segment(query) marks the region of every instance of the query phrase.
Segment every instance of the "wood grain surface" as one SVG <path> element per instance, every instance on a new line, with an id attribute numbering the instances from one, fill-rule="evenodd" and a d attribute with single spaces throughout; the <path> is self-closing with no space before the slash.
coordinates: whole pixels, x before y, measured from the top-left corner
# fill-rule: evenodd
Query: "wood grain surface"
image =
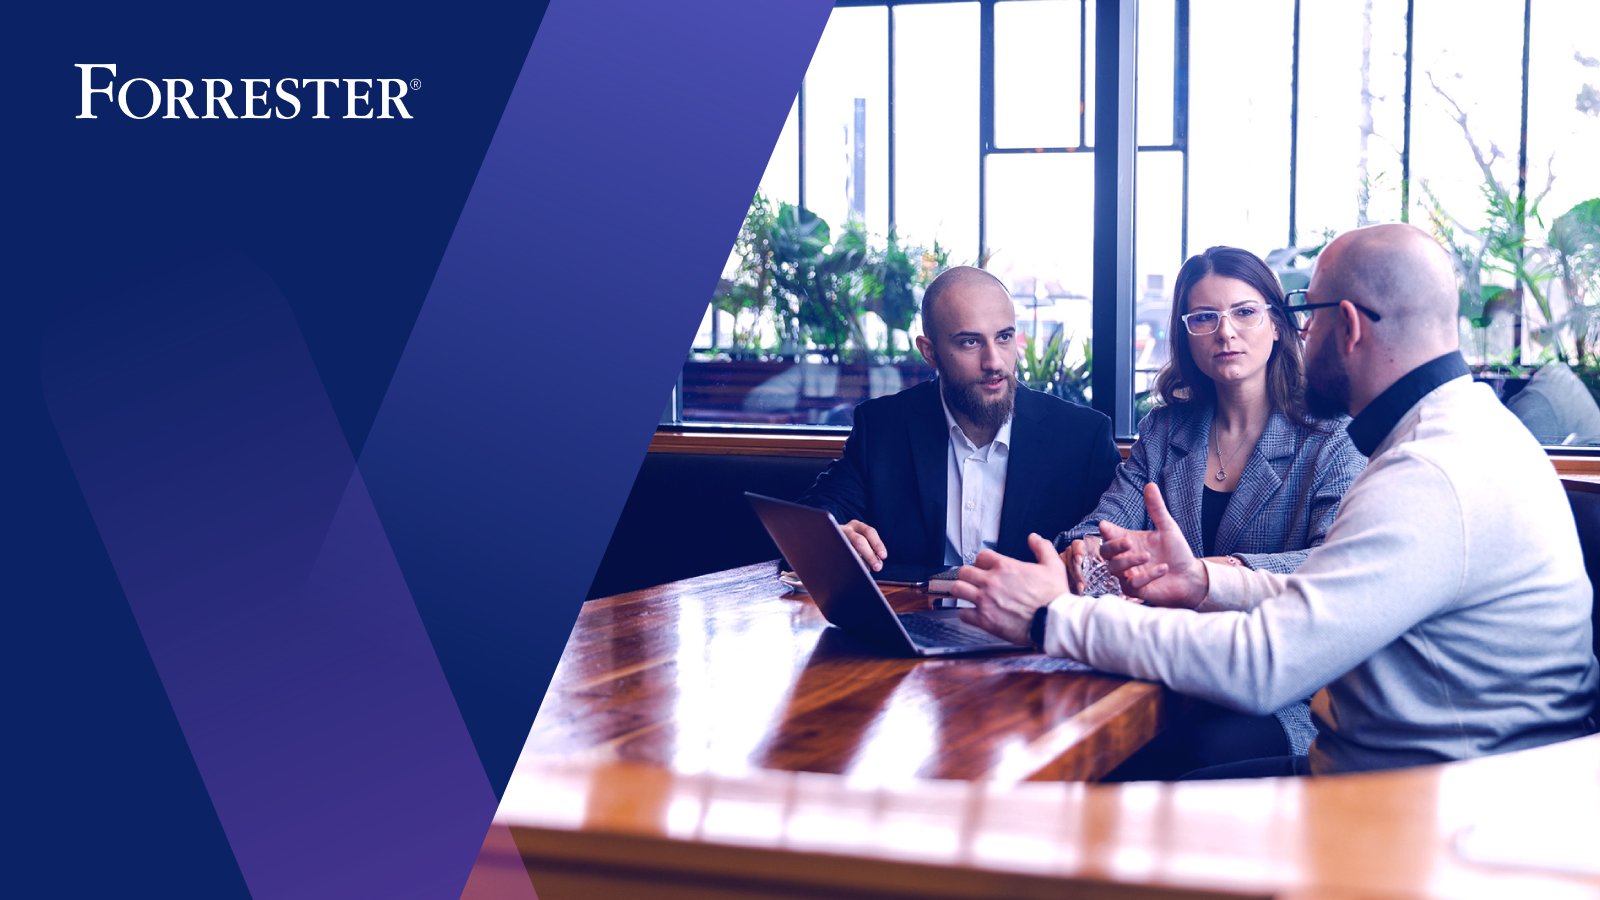
<path id="1" fill-rule="evenodd" d="M 1172 711 L 1173 696 L 1161 686 L 1101 674 L 1061 671 L 1059 663 L 1034 652 L 935 660 L 895 658 L 829 627 L 809 598 L 780 584 L 775 563 L 765 563 L 584 604 L 524 752 L 531 757 L 640 764 L 680 774 L 711 772 L 730 774 L 766 769 L 845 775 L 855 784 L 905 783 L 913 779 L 985 779 L 1006 784 L 1039 778 L 1084 780 L 1100 777 L 1158 732 Z M 901 611 L 929 607 L 928 595 L 903 589 L 890 597 Z"/>
<path id="2" fill-rule="evenodd" d="M 856 644 L 826 625 L 808 598 L 784 592 L 770 563 L 586 603 L 474 870 L 472 900 L 523 900 L 494 889 L 521 865 L 541 900 L 744 900 L 966 898 L 1281 898 L 1287 900 L 1542 898 L 1600 900 L 1600 876 L 1587 861 L 1600 856 L 1600 736 L 1470 762 L 1389 772 L 1299 779 L 1110 785 L 1063 779 L 1095 778 L 1158 730 L 1175 699 L 1157 686 L 1102 675 L 1054 671 L 1035 653 L 952 660 L 894 659 Z M 1491 862 L 1464 857 L 1457 845 L 1473 829 L 1495 836 L 1507 859 Z M 1564 870 L 1526 855 L 1564 845 L 1592 874 Z M 927 596 L 908 591 L 890 596 L 901 610 L 927 604 Z"/>
<path id="3" fill-rule="evenodd" d="M 1308 900 L 1399 898 L 1600 898 L 1600 876 L 1567 874 L 1536 864 L 1489 864 L 1466 860 L 1455 847 L 1464 830 L 1489 824 L 1531 833 L 1538 845 L 1576 839 L 1600 853 L 1600 736 L 1497 757 L 1390 772 L 1300 779 L 1113 785 L 1060 782 L 1002 786 L 987 782 L 922 781 L 892 786 L 861 786 L 839 776 L 757 770 L 738 776 L 674 773 L 658 767 L 621 762 L 597 764 L 529 757 L 520 761 L 496 820 L 508 826 L 541 900 L 624 897 L 799 898 L 1281 897 Z"/>

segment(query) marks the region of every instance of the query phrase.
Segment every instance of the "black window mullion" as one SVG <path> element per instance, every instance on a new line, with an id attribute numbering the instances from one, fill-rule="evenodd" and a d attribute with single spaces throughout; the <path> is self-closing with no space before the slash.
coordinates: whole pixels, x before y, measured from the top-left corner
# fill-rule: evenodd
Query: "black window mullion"
<path id="1" fill-rule="evenodd" d="M 1190 5 L 1189 0 L 1176 0 L 1175 5 L 1174 81 L 1173 142 L 1181 151 L 1181 169 L 1182 185 L 1180 235 L 1180 262 L 1188 258 L 1189 206 L 1189 159 L 1188 136 L 1189 102 L 1189 25 Z"/>
<path id="2" fill-rule="evenodd" d="M 1532 0 L 1525 0 L 1521 65 L 1521 117 L 1520 122 L 1517 207 L 1518 254 L 1520 259 L 1525 257 L 1526 231 L 1526 198 L 1528 155 L 1529 71 L 1531 40 L 1531 10 Z M 1513 363 L 1522 364 L 1523 312 L 1519 303 L 1513 321 Z M 1522 287 L 1519 277 L 1518 289 Z"/>
<path id="3" fill-rule="evenodd" d="M 1173 145 L 1186 148 L 1187 142 L 1188 106 L 1189 0 L 1175 0 L 1174 5 L 1175 24 L 1173 53 L 1174 57 L 1173 105 L 1172 123 Z"/>
<path id="4" fill-rule="evenodd" d="M 1096 138 L 1094 188 L 1094 223 L 1092 340 L 1094 363 L 1091 379 L 1094 407 L 1110 417 L 1117 437 L 1133 434 L 1133 343 L 1135 222 L 1136 122 L 1137 0 L 1097 0 L 1096 55 Z"/>
<path id="5" fill-rule="evenodd" d="M 1401 222 L 1409 222 L 1410 168 L 1413 66 L 1413 33 L 1415 0 L 1407 0 L 1404 64 L 1403 117 L 1403 137 L 1401 153 Z"/>
<path id="6" fill-rule="evenodd" d="M 983 266 L 987 253 L 986 164 L 987 156 L 994 145 L 994 6 L 995 0 L 983 0 L 980 4 L 980 73 L 978 183 L 979 191 L 979 234 L 978 263 Z"/>
<path id="7" fill-rule="evenodd" d="M 797 97 L 798 178 L 797 205 L 801 210 L 806 208 L 806 100 L 805 82 L 803 79 Z"/>
<path id="8" fill-rule="evenodd" d="M 887 29 L 888 41 L 887 53 L 887 116 L 888 124 L 887 147 L 887 212 L 889 234 L 896 233 L 896 133 L 895 104 L 896 92 L 895 69 L 895 10 L 891 3 L 885 12 L 888 17 Z"/>
<path id="9" fill-rule="evenodd" d="M 1297 247 L 1297 168 L 1298 134 L 1299 83 L 1301 20 L 1301 0 L 1295 0 L 1293 11 L 1292 62 L 1291 77 L 1291 135 L 1289 169 L 1289 220 L 1288 247 Z"/>
<path id="10" fill-rule="evenodd" d="M 1087 68 L 1087 48 L 1088 36 L 1086 31 L 1087 25 L 1087 7 L 1089 0 L 1080 0 L 1079 91 L 1078 119 L 1079 123 L 1079 138 L 1078 145 L 1081 150 L 1087 142 L 1086 132 Z"/>

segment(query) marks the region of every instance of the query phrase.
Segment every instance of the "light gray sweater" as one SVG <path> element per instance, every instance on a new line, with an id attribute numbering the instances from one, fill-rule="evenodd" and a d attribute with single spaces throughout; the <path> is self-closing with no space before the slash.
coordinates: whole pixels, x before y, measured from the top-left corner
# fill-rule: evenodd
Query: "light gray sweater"
<path id="1" fill-rule="evenodd" d="M 1431 391 L 1400 420 L 1350 487 L 1324 544 L 1291 576 L 1207 564 L 1211 593 L 1197 610 L 1154 609 L 1113 598 L 1088 599 L 1066 595 L 1052 602 L 1047 622 L 1046 652 L 1171 687 L 1241 711 L 1262 715 L 1316 691 L 1311 708 L 1319 733 L 1309 755 L 1316 773 L 1378 769 L 1462 759 L 1545 744 L 1589 734 L 1600 672 L 1591 648 L 1591 593 L 1572 516 L 1553 466 L 1532 436 L 1486 387 L 1462 376 Z"/>

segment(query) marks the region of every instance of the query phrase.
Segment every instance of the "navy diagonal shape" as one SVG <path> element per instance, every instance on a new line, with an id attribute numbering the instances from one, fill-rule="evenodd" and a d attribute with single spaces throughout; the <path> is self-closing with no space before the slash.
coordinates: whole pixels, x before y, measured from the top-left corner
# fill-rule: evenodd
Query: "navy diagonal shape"
<path id="1" fill-rule="evenodd" d="M 289 306 L 261 269 L 229 251 L 185 255 L 62 319 L 43 346 L 44 389 L 52 417 L 251 894 L 259 900 L 341 900 L 351 896 L 447 898 L 463 884 L 496 802 Z"/>
<path id="2" fill-rule="evenodd" d="M 552 1 L 360 459 L 362 471 L 492 784 L 502 793 L 675 378 L 832 6 L 831 0 L 636 2 L 617 0 Z"/>
<path id="3" fill-rule="evenodd" d="M 400 781 L 420 770 L 371 749 L 404 707 L 297 718 L 327 672 L 262 678 L 249 703 L 282 704 L 281 739 L 236 758 L 228 743 L 262 723 L 228 719 L 233 700 L 203 681 L 212 662 L 249 684 L 253 653 L 262 673 L 282 672 L 280 653 L 338 654 L 338 640 L 373 649 L 361 621 L 394 616 L 394 599 L 409 591 L 476 756 L 460 784 L 492 782 L 492 791 L 453 809 L 486 808 L 504 786 L 687 346 L 832 4 L 818 0 L 774 4 L 555 0 L 543 26 L 543 5 L 432 8 L 281 6 L 265 19 L 252 8 L 31 7 L 13 14 L 10 82 L 36 86 L 16 99 L 19 134 L 4 333 L 13 473 L 6 483 L 9 680 L 27 692 L 14 743 L 27 753 L 13 810 L 40 838 L 17 846 L 52 895 L 244 896 L 238 855 L 260 896 L 291 895 L 306 885 L 346 895 L 402 893 L 359 873 L 399 847 L 375 842 L 344 861 L 294 830 L 293 817 L 238 816 L 238 797 L 268 801 L 274 778 L 305 822 L 324 830 L 340 816 L 382 815 L 381 779 Z M 227 541 L 174 513 L 166 535 L 140 534 L 140 508 L 167 502 L 131 475 L 94 421 L 116 376 L 81 381 L 96 362 L 93 342 L 57 346 L 51 374 L 83 471 L 71 472 L 45 412 L 39 376 L 41 325 L 75 296 L 127 301 L 200 242 L 230 247 L 277 286 L 299 326 L 278 331 L 310 352 L 290 367 L 303 409 L 324 392 L 312 457 L 263 458 L 246 440 L 205 469 L 166 472 L 192 489 L 183 502 L 232 529 Z M 414 123 L 78 121 L 74 62 L 111 60 L 144 77 L 401 76 L 424 78 Z M 154 666 L 124 597 L 166 595 L 174 579 L 226 597 L 225 566 L 243 561 L 274 573 L 266 550 L 300 567 L 280 583 L 242 585 L 272 619 L 271 597 L 292 597 L 326 624 L 289 642 L 214 643 L 237 658 L 207 661 L 206 629 L 248 610 L 144 606 L 166 629 Z M 146 471 L 161 471 L 161 447 L 225 446 L 240 433 L 292 434 L 207 391 L 203 383 L 164 421 L 123 419 L 141 437 Z M 238 515 L 203 488 L 244 459 L 273 474 L 287 504 L 312 511 L 284 545 L 250 546 L 282 523 Z M 101 348 L 139 353 L 181 331 L 135 300 Z M 362 690 L 433 691 L 408 663 L 387 680 L 380 665 L 336 674 Z M 438 848 L 439 870 L 414 859 L 386 874 L 430 896 L 462 854 Z M 270 410 L 283 381 L 261 368 L 250 401 Z M 208 376 L 173 355 L 168 386 Z M 365 614 L 338 604 L 375 590 L 388 598 Z M 212 715 L 203 741 L 187 733 L 195 704 Z M 273 488 L 254 484 L 249 501 L 268 509 Z M 211 781 L 219 770 L 240 783 L 220 794 Z M 341 433 L 367 478 L 334 447 Z M 116 538 L 95 524 L 108 502 Z M 175 720 L 167 695 L 189 698 Z M 268 781 L 250 795 L 252 766 Z M 360 783 L 366 753 L 374 784 Z"/>

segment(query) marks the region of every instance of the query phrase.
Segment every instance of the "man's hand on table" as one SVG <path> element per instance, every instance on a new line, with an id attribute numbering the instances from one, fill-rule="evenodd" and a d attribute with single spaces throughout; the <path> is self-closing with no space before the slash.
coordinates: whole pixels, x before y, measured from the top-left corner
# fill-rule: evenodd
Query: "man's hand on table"
<path id="1" fill-rule="evenodd" d="M 854 519 L 845 524 L 841 528 L 864 563 L 873 571 L 881 571 L 883 561 L 888 557 L 887 550 L 875 529 L 863 522 Z"/>
<path id="2" fill-rule="evenodd" d="M 962 620 L 1009 641 L 1021 644 L 1030 644 L 1029 629 L 1035 611 L 1068 591 L 1066 567 L 1050 542 L 1036 534 L 1030 534 L 1028 541 L 1039 562 L 1031 563 L 1012 559 L 990 550 L 979 552 L 974 565 L 962 567 L 951 591 L 952 596 L 975 603 L 975 609 L 962 609 L 959 614 Z"/>
<path id="3" fill-rule="evenodd" d="M 1120 578 L 1127 596 L 1135 597 L 1152 606 L 1195 608 L 1205 599 L 1209 591 L 1209 577 L 1202 562 L 1194 557 L 1186 539 L 1165 506 L 1158 487 L 1153 483 L 1147 483 L 1144 493 L 1148 515 L 1155 528 L 1151 531 L 1135 531 L 1102 521 L 1100 531 L 1106 539 L 1100 548 L 1111 572 Z"/>

